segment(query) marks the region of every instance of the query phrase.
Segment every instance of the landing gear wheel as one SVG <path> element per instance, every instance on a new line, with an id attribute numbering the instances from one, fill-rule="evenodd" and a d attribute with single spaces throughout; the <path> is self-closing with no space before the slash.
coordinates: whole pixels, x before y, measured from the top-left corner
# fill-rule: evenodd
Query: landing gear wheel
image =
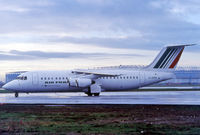
<path id="1" fill-rule="evenodd" d="M 15 95 L 16 99 L 18 97 L 18 93 L 16 91 Z"/>
<path id="2" fill-rule="evenodd" d="M 88 96 L 92 96 L 92 93 L 87 93 Z"/>
<path id="3" fill-rule="evenodd" d="M 101 94 L 99 93 L 94 93 L 94 96 L 99 96 Z"/>

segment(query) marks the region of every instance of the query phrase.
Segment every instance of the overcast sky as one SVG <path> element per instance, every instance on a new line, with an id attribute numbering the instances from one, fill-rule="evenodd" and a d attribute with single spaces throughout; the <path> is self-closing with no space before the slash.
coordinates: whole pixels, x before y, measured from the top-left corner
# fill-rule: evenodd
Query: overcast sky
<path id="1" fill-rule="evenodd" d="M 151 62 L 162 47 L 168 44 L 200 43 L 200 0 L 13 0 L 0 0 L 0 60 L 1 64 L 0 69 L 2 75 L 6 72 L 22 70 L 41 70 L 64 69 L 83 68 L 103 66 L 120 65 L 122 64 L 127 65 L 146 65 Z M 179 63 L 180 66 L 200 66 L 199 57 L 200 46 L 197 45 L 186 49 Z"/>

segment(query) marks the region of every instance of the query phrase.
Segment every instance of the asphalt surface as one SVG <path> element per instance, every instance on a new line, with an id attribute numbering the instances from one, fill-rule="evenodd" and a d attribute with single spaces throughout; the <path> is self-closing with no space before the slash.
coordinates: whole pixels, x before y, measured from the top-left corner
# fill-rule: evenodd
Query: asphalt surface
<path id="1" fill-rule="evenodd" d="M 161 91 L 157 92 L 102 92 L 100 96 L 98 97 L 89 97 L 83 93 L 80 92 L 76 93 L 32 93 L 28 94 L 24 93 L 20 93 L 18 98 L 15 98 L 13 93 L 0 94 L 0 104 L 4 104 L 8 103 L 15 104 L 143 104 L 164 105 L 200 105 L 200 91 Z"/>

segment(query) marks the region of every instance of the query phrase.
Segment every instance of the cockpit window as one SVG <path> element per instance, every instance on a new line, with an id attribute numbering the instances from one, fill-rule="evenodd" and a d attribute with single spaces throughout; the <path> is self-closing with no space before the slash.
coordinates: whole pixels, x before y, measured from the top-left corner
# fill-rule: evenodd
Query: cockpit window
<path id="1" fill-rule="evenodd" d="M 20 80 L 27 80 L 27 76 L 19 76 L 15 79 Z"/>

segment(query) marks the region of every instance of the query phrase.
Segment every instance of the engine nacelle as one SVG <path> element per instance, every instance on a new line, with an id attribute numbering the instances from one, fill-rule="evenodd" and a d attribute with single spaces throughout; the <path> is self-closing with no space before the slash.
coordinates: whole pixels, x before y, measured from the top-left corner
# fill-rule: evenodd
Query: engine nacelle
<path id="1" fill-rule="evenodd" d="M 91 79 L 81 78 L 70 78 L 69 80 L 68 78 L 69 86 L 74 87 L 78 87 L 83 88 L 88 87 L 92 84 L 92 80 Z"/>

